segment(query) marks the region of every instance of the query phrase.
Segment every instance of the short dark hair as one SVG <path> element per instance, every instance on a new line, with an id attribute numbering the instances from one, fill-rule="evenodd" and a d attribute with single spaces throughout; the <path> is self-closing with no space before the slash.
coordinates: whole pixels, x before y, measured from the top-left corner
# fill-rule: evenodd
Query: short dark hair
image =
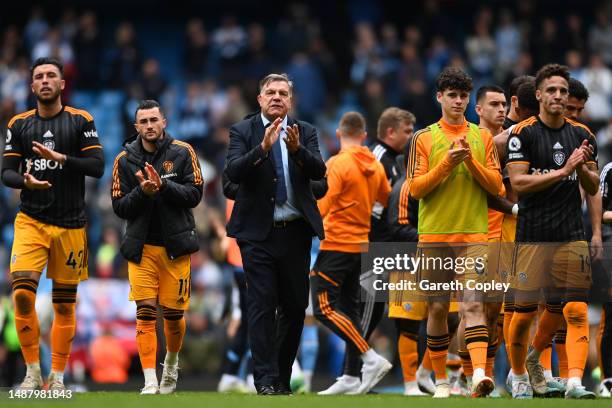
<path id="1" fill-rule="evenodd" d="M 547 64 L 538 71 L 536 75 L 535 86 L 538 90 L 543 81 L 554 76 L 559 76 L 563 78 L 569 82 L 570 76 L 568 67 L 564 65 L 556 64 Z"/>
<path id="2" fill-rule="evenodd" d="M 350 137 L 354 137 L 358 136 L 362 134 L 366 131 L 366 124 L 365 119 L 361 113 L 354 111 L 351 111 L 344 113 L 340 120 L 339 124 L 339 128 L 342 132 L 344 134 Z"/>
<path id="3" fill-rule="evenodd" d="M 162 108 L 159 103 L 155 100 L 141 100 L 138 105 L 135 111 L 135 119 L 139 110 L 145 110 L 149 109 L 158 108 L 163 118 L 164 116 L 165 118 L 165 114 Z"/>
<path id="4" fill-rule="evenodd" d="M 436 81 L 437 92 L 442 92 L 448 89 L 454 89 L 469 92 L 473 89 L 473 85 L 472 78 L 467 73 L 460 69 L 455 67 L 446 67 L 439 75 Z"/>
<path id="5" fill-rule="evenodd" d="M 569 96 L 577 99 L 581 101 L 587 101 L 590 95 L 588 91 L 582 82 L 574 78 L 570 78 L 569 83 Z"/>
<path id="6" fill-rule="evenodd" d="M 30 69 L 30 77 L 33 78 L 33 75 L 35 68 L 39 66 L 48 64 L 56 66 L 58 69 L 62 78 L 64 77 L 64 67 L 62 63 L 57 59 L 52 57 L 43 57 L 36 59 L 33 63 Z"/>
<path id="7" fill-rule="evenodd" d="M 529 81 L 535 81 L 535 77 L 530 75 L 522 75 L 513 79 L 510 84 L 508 89 L 510 97 L 519 95 L 518 94 L 518 90 L 521 85 Z"/>
<path id="8" fill-rule="evenodd" d="M 534 80 L 527 81 L 520 85 L 517 91 L 518 105 L 521 109 L 527 109 L 534 112 L 539 112 L 539 102 L 536 97 L 535 94 L 536 89 L 535 84 L 535 78 Z"/>
<path id="9" fill-rule="evenodd" d="M 476 95 L 476 99 L 477 103 L 480 103 L 481 99 L 485 97 L 487 92 L 502 93 L 504 93 L 504 90 L 500 87 L 496 85 L 486 85 L 479 88 L 478 89 Z"/>

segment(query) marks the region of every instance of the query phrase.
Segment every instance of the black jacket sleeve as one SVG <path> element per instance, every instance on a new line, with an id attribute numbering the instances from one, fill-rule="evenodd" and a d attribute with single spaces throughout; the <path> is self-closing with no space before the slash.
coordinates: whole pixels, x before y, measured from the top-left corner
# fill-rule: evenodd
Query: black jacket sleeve
<path id="1" fill-rule="evenodd" d="M 300 131 L 308 132 L 304 137 L 304 145 L 300 145 L 297 151 L 289 156 L 302 170 L 307 177 L 312 180 L 320 180 L 325 176 L 326 170 L 326 166 L 321 156 L 318 145 L 318 141 L 316 128 L 309 126 L 308 127 L 300 126 Z"/>
<path id="2" fill-rule="evenodd" d="M 65 167 L 69 170 L 76 171 L 84 174 L 84 175 L 96 178 L 101 178 L 104 172 L 104 156 L 102 148 L 95 148 L 84 151 L 82 156 L 78 157 L 74 156 L 66 156 Z"/>
<path id="3" fill-rule="evenodd" d="M 316 200 L 318 200 L 324 197 L 328 190 L 328 188 L 327 177 L 323 177 L 322 179 L 310 182 L 311 188 L 314 196 Z"/>
<path id="4" fill-rule="evenodd" d="M 226 170 L 224 170 L 222 174 L 222 178 L 223 192 L 225 197 L 232 200 L 235 200 L 237 195 L 240 184 L 234 183 L 230 180 Z"/>
<path id="5" fill-rule="evenodd" d="M 166 179 L 162 182 L 160 193 L 164 200 L 177 206 L 184 208 L 194 208 L 200 203 L 203 193 L 203 180 L 198 158 L 192 148 L 188 148 L 189 157 L 185 159 L 186 164 L 183 172 L 181 181 L 177 182 Z"/>
<path id="6" fill-rule="evenodd" d="M 259 166 L 269 157 L 269 153 L 264 152 L 263 148 L 259 145 L 249 151 L 245 140 L 246 136 L 241 133 L 235 125 L 230 128 L 230 139 L 226 162 L 225 170 L 230 180 L 234 183 L 239 183 L 249 176 L 252 170 Z"/>
<path id="7" fill-rule="evenodd" d="M 127 161 L 123 152 L 115 160 L 113 168 L 113 180 L 111 189 L 112 204 L 115 214 L 119 217 L 126 220 L 135 218 L 141 214 L 150 200 L 138 184 L 134 186 L 128 184 Z"/>

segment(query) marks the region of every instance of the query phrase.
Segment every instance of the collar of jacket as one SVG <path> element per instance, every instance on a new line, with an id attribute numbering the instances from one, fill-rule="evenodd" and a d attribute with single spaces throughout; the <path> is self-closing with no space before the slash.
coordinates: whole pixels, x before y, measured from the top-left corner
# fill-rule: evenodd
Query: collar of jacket
<path id="1" fill-rule="evenodd" d="M 145 151 L 143 147 L 140 134 L 135 137 L 130 138 L 131 141 L 126 144 L 125 148 L 128 153 L 128 159 L 138 164 L 144 164 Z M 156 151 L 154 155 L 154 159 L 157 158 L 158 154 L 169 146 L 173 139 L 168 132 L 164 132 L 164 136 L 162 140 L 158 140 L 156 143 Z"/>

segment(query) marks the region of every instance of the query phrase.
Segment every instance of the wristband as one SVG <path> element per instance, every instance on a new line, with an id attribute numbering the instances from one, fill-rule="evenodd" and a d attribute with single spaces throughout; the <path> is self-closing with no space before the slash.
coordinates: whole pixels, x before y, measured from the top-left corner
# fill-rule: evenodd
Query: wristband
<path id="1" fill-rule="evenodd" d="M 519 206 L 518 204 L 514 204 L 511 211 L 513 216 L 517 217 L 519 212 Z"/>

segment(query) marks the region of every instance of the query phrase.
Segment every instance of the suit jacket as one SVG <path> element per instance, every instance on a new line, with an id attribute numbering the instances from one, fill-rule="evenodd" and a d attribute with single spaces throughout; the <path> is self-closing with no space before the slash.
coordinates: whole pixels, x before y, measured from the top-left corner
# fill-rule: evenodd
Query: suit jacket
<path id="1" fill-rule="evenodd" d="M 277 176 L 271 152 L 265 154 L 261 146 L 265 130 L 260 114 L 256 113 L 230 127 L 230 142 L 224 171 L 231 182 L 239 185 L 236 194 L 235 203 L 227 229 L 229 237 L 259 241 L 266 239 L 273 225 Z M 320 239 L 324 238 L 323 225 L 310 182 L 323 179 L 327 170 L 319 151 L 316 128 L 308 123 L 288 118 L 287 125 L 299 124 L 300 146 L 297 152 L 289 155 L 289 173 L 296 202 L 304 217 L 313 230 L 313 235 L 317 235 Z"/>

